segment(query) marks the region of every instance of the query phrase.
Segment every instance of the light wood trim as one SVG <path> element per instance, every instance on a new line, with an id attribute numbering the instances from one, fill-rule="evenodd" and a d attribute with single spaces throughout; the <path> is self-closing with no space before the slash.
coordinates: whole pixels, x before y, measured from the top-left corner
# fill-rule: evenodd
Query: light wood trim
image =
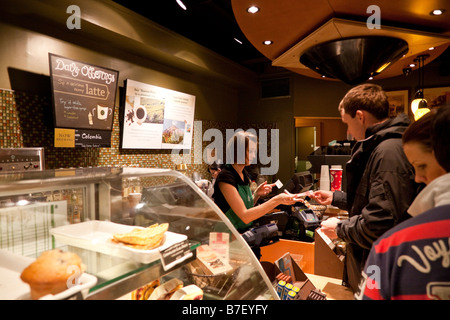
<path id="1" fill-rule="evenodd" d="M 299 266 L 303 272 L 308 273 L 314 273 L 314 243 L 303 242 L 290 240 L 280 239 L 279 241 L 273 244 L 267 246 L 261 247 L 261 252 L 262 256 L 261 261 L 267 261 L 273 263 L 286 253 L 288 252 L 295 255 L 296 254 L 302 255 L 303 257 L 300 262 Z"/>

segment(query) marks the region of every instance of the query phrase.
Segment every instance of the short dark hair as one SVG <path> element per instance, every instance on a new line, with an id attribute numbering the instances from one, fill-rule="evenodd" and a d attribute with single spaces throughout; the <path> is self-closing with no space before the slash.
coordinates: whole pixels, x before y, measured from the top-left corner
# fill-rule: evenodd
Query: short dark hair
<path id="1" fill-rule="evenodd" d="M 433 150 L 432 134 L 433 120 L 437 110 L 432 110 L 426 114 L 416 121 L 409 125 L 402 136 L 402 140 L 403 144 L 414 142 L 419 143 L 424 151 L 431 153 Z"/>
<path id="2" fill-rule="evenodd" d="M 441 106 L 437 112 L 433 120 L 432 139 L 432 143 L 435 156 L 440 166 L 444 168 L 448 172 L 450 172 L 450 109 L 450 105 L 447 104 L 446 106 Z"/>
<path id="3" fill-rule="evenodd" d="M 363 84 L 350 89 L 341 101 L 338 109 L 344 109 L 345 113 L 349 114 L 353 119 L 356 115 L 356 110 L 364 110 L 373 115 L 376 119 L 381 120 L 388 118 L 389 112 L 389 104 L 387 96 L 380 85 L 373 84 Z"/>

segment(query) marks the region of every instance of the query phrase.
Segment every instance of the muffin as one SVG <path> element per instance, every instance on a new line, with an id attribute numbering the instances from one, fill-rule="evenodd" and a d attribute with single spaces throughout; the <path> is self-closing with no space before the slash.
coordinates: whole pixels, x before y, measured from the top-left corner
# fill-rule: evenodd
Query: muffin
<path id="1" fill-rule="evenodd" d="M 58 249 L 43 252 L 36 260 L 23 270 L 21 276 L 21 280 L 30 285 L 31 293 L 31 299 L 36 300 L 48 294 L 56 294 L 68 289 L 71 286 L 78 284 L 78 278 L 84 270 L 84 266 L 78 255 L 70 252 L 64 252 Z"/>

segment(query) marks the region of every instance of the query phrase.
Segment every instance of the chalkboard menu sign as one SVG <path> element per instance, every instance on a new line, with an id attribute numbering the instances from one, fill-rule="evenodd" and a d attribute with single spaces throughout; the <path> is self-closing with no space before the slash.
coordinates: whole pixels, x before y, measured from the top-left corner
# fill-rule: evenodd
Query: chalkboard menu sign
<path id="1" fill-rule="evenodd" d="M 96 130 L 107 130 L 112 131 L 114 112 L 114 107 L 117 89 L 117 85 L 119 72 L 114 70 L 109 69 L 66 58 L 49 53 L 50 72 L 53 96 L 55 128 L 66 128 Z"/>

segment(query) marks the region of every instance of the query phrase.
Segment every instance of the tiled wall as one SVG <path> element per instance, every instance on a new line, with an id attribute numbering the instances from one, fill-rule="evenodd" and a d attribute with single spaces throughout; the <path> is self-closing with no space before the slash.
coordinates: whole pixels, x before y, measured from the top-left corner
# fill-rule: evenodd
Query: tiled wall
<path id="1" fill-rule="evenodd" d="M 152 167 L 174 169 L 174 165 L 171 159 L 171 152 L 163 150 L 123 150 L 119 148 L 120 138 L 119 107 L 117 105 L 114 115 L 114 121 L 110 148 L 54 148 L 54 133 L 51 97 L 16 91 L 0 89 L 0 116 L 1 120 L 0 137 L 0 148 L 41 147 L 45 147 L 45 163 L 47 169 L 75 167 L 101 166 L 134 167 Z M 206 164 L 194 164 L 194 158 L 195 154 L 204 150 L 193 150 L 191 154 L 191 164 L 187 164 L 186 175 L 191 177 L 193 172 L 199 172 L 204 178 L 209 178 Z M 236 124 L 206 120 L 202 120 L 202 132 L 210 128 L 215 128 L 221 130 L 225 137 L 225 129 L 236 128 Z M 274 128 L 276 124 L 248 124 L 240 127 L 244 129 L 251 128 Z M 202 143 L 202 149 L 211 142 L 207 141 Z"/>

